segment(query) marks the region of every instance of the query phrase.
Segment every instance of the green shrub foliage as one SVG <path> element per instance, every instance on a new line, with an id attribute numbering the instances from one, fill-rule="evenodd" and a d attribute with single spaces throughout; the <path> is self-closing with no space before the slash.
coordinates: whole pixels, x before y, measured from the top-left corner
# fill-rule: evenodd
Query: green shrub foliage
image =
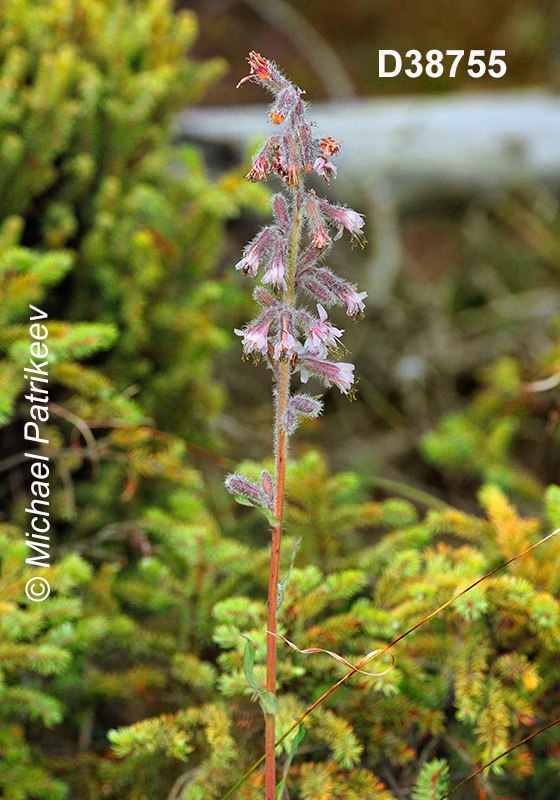
<path id="1" fill-rule="evenodd" d="M 195 18 L 188 12 L 173 16 L 169 0 L 144 0 L 127 4 L 120 0 L 17 0 L 5 6 L 0 32 L 0 133 L 0 220 L 12 218 L 12 225 L 20 227 L 22 244 L 39 250 L 69 248 L 75 252 L 75 266 L 61 290 L 48 298 L 51 313 L 74 321 L 93 320 L 118 326 L 118 340 L 106 369 L 122 390 L 141 380 L 143 410 L 169 431 L 200 439 L 208 418 L 219 406 L 219 388 L 211 376 L 209 356 L 226 343 L 218 323 L 227 313 L 231 295 L 222 283 L 208 279 L 222 243 L 221 231 L 226 220 L 236 214 L 240 203 L 255 202 L 259 192 L 246 182 L 226 175 L 217 185 L 209 182 L 198 154 L 190 148 L 170 149 L 174 114 L 196 98 L 224 66 L 218 61 L 197 64 L 185 57 L 196 34 Z"/>
<path id="2" fill-rule="evenodd" d="M 242 206 L 265 207 L 263 193 L 231 174 L 213 183 L 194 148 L 170 149 L 173 113 L 187 105 L 222 68 L 218 63 L 195 65 L 187 56 L 196 30 L 192 14 L 173 15 L 169 0 L 15 0 L 5 5 L 0 23 L 0 292 L 0 427 L 3 513 L 0 524 L 0 792 L 8 800 L 218 800 L 260 755 L 262 716 L 244 670 L 246 635 L 256 647 L 252 676 L 258 688 L 264 679 L 268 536 L 265 518 L 222 497 L 218 503 L 187 457 L 191 446 L 209 444 L 222 390 L 211 373 L 211 355 L 226 344 L 238 298 L 233 284 L 214 275 L 225 224 Z M 278 630 L 298 647 L 334 650 L 352 663 L 390 642 L 461 590 L 560 525 L 560 491 L 522 458 L 522 437 L 536 428 L 557 441 L 551 409 L 531 401 L 551 390 L 528 383 L 549 378 L 558 370 L 558 345 L 538 366 L 503 360 L 484 375 L 485 385 L 464 413 L 448 418 L 425 440 L 424 451 L 448 481 L 466 480 L 477 501 L 467 512 L 437 501 L 432 508 L 397 497 L 369 497 L 356 473 L 332 474 L 320 451 L 305 452 L 290 465 L 282 577 L 288 574 L 296 541 L 302 536 L 284 591 Z M 353 676 L 306 720 L 302 742 L 293 731 L 278 748 L 292 800 L 394 800 L 399 797 L 430 800 L 556 716 L 560 703 L 559 540 L 554 538 L 481 584 L 394 647 L 395 667 L 382 677 Z M 29 345 L 28 303 L 49 310 L 50 418 L 46 426 L 52 470 L 52 594 L 45 603 L 27 602 L 23 516 L 28 478 L 22 465 L 22 424 L 27 412 L 22 372 Z M 553 729 L 511 753 L 456 797 L 465 800 L 476 792 L 556 800 L 559 732 Z M 302 655 L 279 641 L 279 735 L 346 671 L 327 654 Z M 236 798 L 263 800 L 263 774 L 257 769 L 237 791 Z M 387 655 L 371 661 L 367 670 L 382 671 L 392 663 Z M 243 464 L 243 473 L 257 479 L 263 464 Z"/>
<path id="3" fill-rule="evenodd" d="M 472 590 L 393 648 L 395 667 L 381 678 L 354 677 L 305 720 L 306 737 L 290 768 L 288 785 L 296 798 L 367 797 L 389 800 L 394 786 L 415 787 L 414 799 L 437 798 L 443 794 L 449 762 L 450 786 L 552 718 L 560 687 L 553 666 L 559 652 L 558 560 L 560 540 L 553 539 Z M 521 517 L 498 486 L 488 484 L 480 491 L 480 511 L 475 515 L 449 508 L 420 514 L 405 500 L 365 501 L 354 474 L 332 475 L 317 451 L 293 464 L 288 481 L 288 525 L 292 541 L 303 535 L 282 604 L 280 632 L 301 649 L 315 647 L 336 651 L 354 664 L 370 650 L 383 647 L 474 581 L 548 532 L 559 489 L 551 487 L 540 519 Z M 181 684 L 190 717 L 182 708 L 170 716 L 151 718 L 110 734 L 117 755 L 128 757 L 118 774 L 121 786 L 141 786 L 159 758 L 187 761 L 180 778 L 184 798 L 219 798 L 260 754 L 261 716 L 244 672 L 245 635 L 257 646 L 253 678 L 264 687 L 266 608 L 261 599 L 269 544 L 250 546 L 187 523 L 187 498 L 184 494 L 167 514 L 150 512 L 146 525 L 157 552 L 126 586 L 125 594 L 155 619 L 177 620 L 185 652 L 175 655 L 168 675 Z M 279 641 L 279 736 L 319 696 L 345 674 L 345 668 L 325 654 L 300 655 Z M 503 775 L 512 787 L 532 772 L 535 750 L 525 745 L 495 765 L 486 780 L 503 787 Z M 239 797 L 262 797 L 262 774 L 256 772 L 238 791 Z M 551 780 L 555 769 L 553 746 L 545 756 L 539 754 L 539 770 Z M 349 536 L 358 544 L 366 528 L 382 534 L 376 544 L 349 547 Z M 368 670 L 381 671 L 391 664 L 388 655 L 369 663 Z M 319 535 L 327 553 L 323 567 L 318 565 L 316 549 Z M 329 490 L 329 499 L 317 504 L 317 481 Z M 294 733 L 281 744 L 282 759 L 288 759 Z M 259 474 L 262 465 L 243 464 L 244 474 Z M 230 735 L 237 741 L 236 756 L 229 761 Z M 210 699 L 211 730 L 201 706 Z M 174 741 L 185 742 L 185 751 L 173 753 Z M 283 571 L 287 572 L 291 555 L 287 546 Z M 217 659 L 212 657 L 212 642 L 220 649 Z M 340 527 L 320 520 L 338 519 Z M 223 738 L 224 758 L 217 764 Z M 419 770 L 424 758 L 436 758 Z"/>
<path id="4" fill-rule="evenodd" d="M 258 210 L 264 196 L 233 175 L 210 182 L 199 154 L 192 147 L 171 148 L 174 114 L 189 104 L 224 67 L 218 62 L 196 64 L 187 56 L 196 33 L 196 21 L 191 13 L 174 14 L 169 0 L 56 0 L 18 0 L 5 4 L 0 25 L 0 415 L 2 523 L 1 593 L 3 600 L 0 675 L 0 794 L 8 798 L 102 797 L 104 790 L 97 772 L 97 755 L 107 751 L 106 728 L 147 714 L 166 689 L 153 653 L 175 651 L 173 641 L 162 630 L 149 634 L 126 608 L 130 600 L 117 592 L 115 582 L 122 569 L 133 575 L 150 546 L 139 520 L 147 503 L 181 486 L 196 499 L 201 481 L 186 460 L 188 446 L 213 441 L 212 423 L 221 404 L 221 386 L 212 376 L 211 356 L 228 342 L 222 328 L 237 305 L 236 291 L 214 276 L 225 225 L 246 204 Z M 23 369 L 29 358 L 29 303 L 48 311 L 49 420 L 41 425 L 51 465 L 52 596 L 43 604 L 27 603 L 23 590 L 31 569 L 25 565 L 24 514 L 29 479 L 22 430 L 30 414 Z M 144 708 L 138 699 L 145 695 L 153 698 Z"/>

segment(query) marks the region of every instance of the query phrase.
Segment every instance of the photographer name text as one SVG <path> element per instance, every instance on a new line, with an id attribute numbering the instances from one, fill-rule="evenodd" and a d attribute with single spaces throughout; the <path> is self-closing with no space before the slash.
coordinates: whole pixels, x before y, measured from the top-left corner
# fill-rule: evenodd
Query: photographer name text
<path id="1" fill-rule="evenodd" d="M 41 430 L 40 423 L 46 423 L 49 418 L 48 403 L 49 399 L 48 382 L 48 348 L 45 342 L 48 336 L 48 330 L 45 323 L 38 320 L 46 320 L 48 315 L 43 311 L 30 304 L 30 309 L 36 313 L 30 317 L 30 325 L 29 329 L 31 337 L 29 362 L 24 368 L 24 375 L 28 385 L 28 392 L 24 397 L 30 403 L 29 412 L 30 419 L 24 423 L 24 438 L 26 442 L 38 445 L 48 445 L 49 441 Z M 31 492 L 33 496 L 25 512 L 30 515 L 29 531 L 25 532 L 26 544 L 34 552 L 26 560 L 26 564 L 46 568 L 50 568 L 50 538 L 49 501 L 50 491 L 49 476 L 50 472 L 49 457 L 35 452 L 25 452 L 25 457 L 31 459 Z M 36 577 L 29 580 L 25 590 L 29 599 L 36 601 L 44 600 L 51 590 L 45 579 Z"/>

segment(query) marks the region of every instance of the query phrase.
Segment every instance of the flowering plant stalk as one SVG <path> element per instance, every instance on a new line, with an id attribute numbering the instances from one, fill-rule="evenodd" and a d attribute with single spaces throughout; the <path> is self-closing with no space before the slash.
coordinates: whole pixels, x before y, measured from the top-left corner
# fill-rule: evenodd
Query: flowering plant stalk
<path id="1" fill-rule="evenodd" d="M 274 421 L 275 473 L 263 471 L 258 484 L 235 473 L 226 478 L 226 488 L 242 502 L 261 508 L 270 519 L 272 536 L 267 613 L 267 665 L 266 692 L 259 690 L 252 679 L 251 648 L 246 649 L 246 671 L 253 687 L 259 694 L 265 717 L 266 733 L 266 800 L 275 800 L 276 784 L 275 751 L 276 663 L 277 622 L 283 591 L 279 591 L 279 568 L 283 517 L 288 441 L 303 417 L 315 418 L 322 412 L 322 402 L 316 397 L 292 390 L 292 377 L 297 374 L 303 384 L 312 376 L 327 386 L 336 386 L 343 394 L 351 394 L 354 381 L 354 364 L 336 361 L 342 331 L 329 322 L 326 307 L 343 305 L 350 317 L 362 315 L 366 294 L 332 272 L 323 262 L 333 243 L 347 230 L 362 245 L 364 220 L 361 215 L 346 207 L 332 204 L 305 186 L 305 174 L 314 171 L 328 182 L 336 175 L 336 167 L 328 158 L 338 155 L 341 142 L 313 135 L 300 89 L 285 78 L 275 64 L 253 51 L 249 56 L 250 73 L 239 82 L 254 81 L 274 94 L 268 117 L 279 130 L 269 137 L 256 156 L 247 177 L 252 180 L 266 180 L 269 175 L 279 176 L 284 182 L 283 191 L 272 196 L 273 223 L 264 227 L 248 245 L 236 267 L 245 276 L 257 277 L 262 269 L 261 284 L 254 289 L 254 297 L 260 309 L 257 317 L 236 334 L 241 335 L 244 353 L 257 361 L 262 357 L 272 372 L 275 410 Z M 315 308 L 310 310 L 300 302 L 303 295 L 312 299 Z"/>

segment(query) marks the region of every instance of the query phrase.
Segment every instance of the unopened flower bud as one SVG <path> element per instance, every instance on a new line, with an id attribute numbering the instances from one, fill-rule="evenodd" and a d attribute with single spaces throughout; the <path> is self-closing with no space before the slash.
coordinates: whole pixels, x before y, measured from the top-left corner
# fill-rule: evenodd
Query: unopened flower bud
<path id="1" fill-rule="evenodd" d="M 310 395 L 304 394 L 295 394 L 290 399 L 290 404 L 295 411 L 308 417 L 315 418 L 321 413 L 323 407 L 323 403 Z"/>
<path id="2" fill-rule="evenodd" d="M 283 195 L 278 193 L 273 196 L 272 201 L 272 205 L 278 226 L 284 231 L 287 231 L 289 227 L 289 221 L 286 203 Z"/>
<path id="3" fill-rule="evenodd" d="M 225 484 L 226 489 L 233 495 L 241 498 L 250 504 L 259 507 L 266 507 L 267 505 L 265 496 L 263 491 L 258 485 L 236 473 L 231 473 L 226 477 Z"/>
<path id="4" fill-rule="evenodd" d="M 265 496 L 267 505 L 269 510 L 273 511 L 275 499 L 274 494 L 274 489 L 273 485 L 272 478 L 268 470 L 263 470 L 261 473 L 261 484 L 263 492 Z"/>
<path id="5" fill-rule="evenodd" d="M 281 420 L 281 424 L 284 431 L 287 436 L 291 436 L 296 430 L 298 426 L 298 420 L 297 416 L 292 407 L 288 406 L 285 410 L 282 416 Z"/>

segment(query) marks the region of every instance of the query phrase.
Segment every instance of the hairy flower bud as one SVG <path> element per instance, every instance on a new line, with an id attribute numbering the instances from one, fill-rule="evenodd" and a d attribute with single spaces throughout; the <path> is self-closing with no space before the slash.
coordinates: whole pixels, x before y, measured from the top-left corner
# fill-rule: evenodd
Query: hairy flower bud
<path id="1" fill-rule="evenodd" d="M 225 486 L 228 491 L 235 496 L 241 498 L 250 504 L 260 507 L 267 507 L 267 503 L 265 494 L 261 488 L 255 483 L 243 477 L 237 473 L 230 473 L 225 480 Z"/>
<path id="2" fill-rule="evenodd" d="M 272 199 L 272 204 L 275 217 L 279 228 L 285 233 L 289 228 L 288 208 L 285 199 L 282 194 L 275 194 Z"/>
<path id="3" fill-rule="evenodd" d="M 366 292 L 358 293 L 355 286 L 337 276 L 330 269 L 311 266 L 298 273 L 296 282 L 313 297 L 328 305 L 346 305 L 348 316 L 356 316 L 363 312 L 365 307 L 363 301 L 367 296 Z"/>
<path id="4" fill-rule="evenodd" d="M 274 124 L 279 124 L 285 120 L 288 117 L 297 101 L 297 96 L 292 85 L 290 87 L 281 91 L 278 95 L 275 103 L 274 103 L 269 111 L 269 117 Z"/>
<path id="5" fill-rule="evenodd" d="M 297 415 L 289 404 L 284 411 L 281 418 L 281 425 L 286 435 L 290 436 L 294 434 L 298 426 L 299 422 Z"/>
<path id="6" fill-rule="evenodd" d="M 268 470 L 263 470 L 261 473 L 261 485 L 266 501 L 267 506 L 271 512 L 274 508 L 275 496 L 274 488 L 272 478 Z"/>
<path id="7" fill-rule="evenodd" d="M 253 296 L 257 303 L 262 307 L 273 307 L 277 305 L 277 300 L 265 289 L 261 286 L 257 286 L 253 292 Z"/>
<path id="8" fill-rule="evenodd" d="M 321 413 L 323 406 L 321 401 L 309 395 L 300 393 L 293 395 L 290 399 L 290 404 L 296 412 L 311 418 L 316 418 Z"/>

